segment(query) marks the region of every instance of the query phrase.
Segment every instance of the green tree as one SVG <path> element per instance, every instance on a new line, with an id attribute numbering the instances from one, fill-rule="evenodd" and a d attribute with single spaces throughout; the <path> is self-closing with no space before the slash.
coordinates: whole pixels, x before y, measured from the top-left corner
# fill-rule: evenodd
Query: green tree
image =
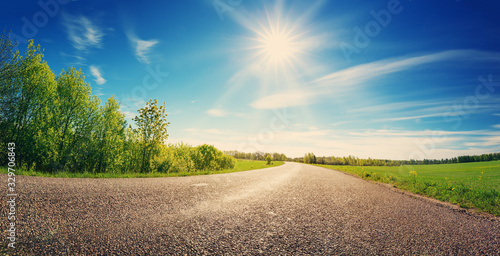
<path id="1" fill-rule="evenodd" d="M 271 155 L 269 154 L 268 153 L 266 157 L 267 165 L 270 165 L 272 161 Z"/>
<path id="2" fill-rule="evenodd" d="M 220 169 L 220 168 L 217 163 L 217 159 L 222 156 L 222 152 L 221 152 L 211 145 L 204 144 L 199 146 L 195 148 L 195 152 L 194 150 L 193 153 L 192 159 L 194 160 L 195 166 L 197 170 L 203 170 L 208 169 L 215 170 Z"/>
<path id="3" fill-rule="evenodd" d="M 97 124 L 95 149 L 97 161 L 96 162 L 95 172 L 117 171 L 121 167 L 123 160 L 123 156 L 122 154 L 124 145 L 126 122 L 123 114 L 119 112 L 120 105 L 119 104 L 114 97 L 110 97 L 105 106 L 100 108 L 100 117 Z"/>
<path id="4" fill-rule="evenodd" d="M 287 161 L 287 158 L 285 154 L 281 154 L 281 161 Z"/>
<path id="5" fill-rule="evenodd" d="M 157 153 L 159 145 L 163 144 L 168 137 L 167 131 L 167 127 L 170 123 L 166 119 L 167 115 L 165 112 L 165 105 L 158 107 L 157 104 L 157 99 L 147 102 L 145 107 L 138 110 L 139 115 L 134 118 L 140 138 L 142 149 L 141 172 L 149 172 L 151 168 L 151 161 Z"/>
<path id="6" fill-rule="evenodd" d="M 54 126 L 58 129 L 57 149 L 59 153 L 57 164 L 58 169 L 73 171 L 92 171 L 95 166 L 96 160 L 95 152 L 92 144 L 96 135 L 95 131 L 98 126 L 100 115 L 99 109 L 100 101 L 97 97 L 91 95 L 91 88 L 89 84 L 85 82 L 85 77 L 81 70 L 77 70 L 70 67 L 67 71 L 63 70 L 57 78 L 57 93 L 58 97 L 57 118 Z"/>
<path id="7" fill-rule="evenodd" d="M 139 132 L 135 129 L 130 126 L 125 130 L 125 139 L 123 149 L 124 152 L 122 153 L 123 157 L 122 168 L 123 171 L 135 172 L 139 172 L 142 164 L 142 155 L 140 137 Z"/>
<path id="8" fill-rule="evenodd" d="M 55 76 L 45 61 L 43 61 L 43 54 L 39 46 L 34 46 L 33 40 L 30 40 L 27 50 L 24 56 L 14 57 L 19 69 L 13 75 L 2 75 L 2 90 L 8 93 L 2 96 L 2 111 L 10 111 L 7 115 L 2 115 L 2 134 L 5 134 L 2 140 L 16 143 L 17 152 L 16 157 L 17 161 L 29 169 L 41 158 L 48 157 L 53 157 L 45 155 L 46 151 L 38 151 L 39 148 L 45 148 L 40 143 L 48 142 L 37 139 L 45 134 L 50 134 L 51 122 L 55 117 L 52 111 L 56 90 Z M 8 80 L 4 80 L 6 76 Z"/>
<path id="9" fill-rule="evenodd" d="M 305 155 L 303 160 L 305 164 L 306 163 L 315 164 L 316 162 L 316 156 L 312 153 L 308 153 L 306 154 Z"/>
<path id="10" fill-rule="evenodd" d="M 19 88 L 15 86 L 20 84 L 11 82 L 18 78 L 21 68 L 19 54 L 14 50 L 18 43 L 10 38 L 10 33 L 5 33 L 5 30 L 0 38 L 0 155 L 6 155 L 6 144 L 13 141 L 9 141 L 12 137 L 12 133 L 15 130 L 13 126 L 16 113 L 16 107 L 20 99 L 19 94 Z M 7 158 L 3 157 L 0 160 L 0 164 L 3 165 L 7 164 Z"/>
<path id="11" fill-rule="evenodd" d="M 273 153 L 272 156 L 272 160 L 276 161 L 280 161 L 281 159 L 281 155 L 278 153 Z"/>

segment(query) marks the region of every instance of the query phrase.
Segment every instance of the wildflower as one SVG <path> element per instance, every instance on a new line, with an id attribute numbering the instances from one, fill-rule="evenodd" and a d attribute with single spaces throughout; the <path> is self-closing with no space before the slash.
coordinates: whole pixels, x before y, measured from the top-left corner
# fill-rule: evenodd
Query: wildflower
<path id="1" fill-rule="evenodd" d="M 452 192 L 454 189 L 455 188 L 452 188 Z"/>

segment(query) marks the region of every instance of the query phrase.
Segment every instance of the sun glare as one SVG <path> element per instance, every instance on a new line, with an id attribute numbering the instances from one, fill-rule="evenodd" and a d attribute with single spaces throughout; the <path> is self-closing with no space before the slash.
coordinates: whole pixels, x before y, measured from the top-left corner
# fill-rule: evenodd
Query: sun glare
<path id="1" fill-rule="evenodd" d="M 270 13 L 266 11 L 266 17 L 257 21 L 257 26 L 253 26 L 252 30 L 255 34 L 251 41 L 255 44 L 249 48 L 251 49 L 255 49 L 254 56 L 260 59 L 260 64 L 266 66 L 284 70 L 290 68 L 295 69 L 295 65 L 301 60 L 297 57 L 301 52 L 303 54 L 301 41 L 304 41 L 303 32 L 299 33 L 300 30 L 295 22 L 292 22 L 281 15 L 281 8 L 277 8 L 274 12 Z"/>
<path id="2" fill-rule="evenodd" d="M 232 79 L 233 83 L 237 79 L 248 81 L 253 78 L 259 79 L 259 84 L 262 91 L 267 93 L 274 88 L 293 89 L 303 84 L 306 78 L 319 70 L 315 52 L 322 49 L 325 36 L 318 34 L 317 27 L 312 21 L 314 10 L 305 9 L 298 11 L 293 10 L 292 6 L 285 6 L 284 1 L 277 0 L 273 8 L 265 7 L 264 12 L 258 12 L 256 16 L 246 15 L 236 16 L 237 20 L 251 32 L 240 38 L 242 47 L 241 62 L 246 64 Z"/>
<path id="3" fill-rule="evenodd" d="M 263 53 L 270 61 L 274 62 L 289 61 L 290 57 L 293 55 L 292 40 L 285 35 L 275 33 L 277 34 L 271 34 L 263 38 L 261 42 L 262 42 L 261 48 Z"/>

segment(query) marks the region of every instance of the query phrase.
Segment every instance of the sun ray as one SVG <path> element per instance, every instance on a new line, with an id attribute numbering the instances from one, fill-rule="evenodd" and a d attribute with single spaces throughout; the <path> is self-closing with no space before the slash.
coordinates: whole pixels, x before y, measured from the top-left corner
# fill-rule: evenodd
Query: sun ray
<path id="1" fill-rule="evenodd" d="M 316 77 L 322 72 L 324 63 L 320 62 L 317 53 L 325 49 L 328 36 L 323 33 L 319 33 L 319 27 L 317 23 L 312 23 L 313 15 L 322 1 L 316 2 L 312 5 L 299 4 L 303 8 L 293 8 L 299 5 L 286 5 L 284 1 L 276 0 L 274 7 L 264 6 L 261 12 L 253 13 L 244 12 L 240 13 L 235 12 L 233 18 L 248 30 L 243 34 L 234 38 L 238 51 L 237 57 L 232 64 L 237 71 L 227 82 L 228 90 L 218 101 L 218 105 L 224 105 L 224 102 L 236 99 L 240 100 L 249 97 L 249 92 L 256 99 L 282 92 L 306 89 L 309 80 Z M 313 118 L 307 107 L 296 110 L 299 115 L 309 118 Z M 239 91 L 246 91 L 238 97 L 233 97 Z M 259 115 L 266 115 L 265 111 L 258 111 Z M 248 106 L 255 109 L 250 101 Z"/>

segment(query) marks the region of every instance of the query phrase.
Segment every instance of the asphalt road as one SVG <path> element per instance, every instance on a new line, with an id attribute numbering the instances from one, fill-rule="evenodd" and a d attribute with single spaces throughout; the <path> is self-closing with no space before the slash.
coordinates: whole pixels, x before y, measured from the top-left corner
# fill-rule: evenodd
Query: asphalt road
<path id="1" fill-rule="evenodd" d="M 500 243 L 500 221 L 456 211 L 419 199 L 414 198 L 340 172 L 294 163 L 287 163 L 281 167 L 218 175 L 166 178 L 126 179 L 72 179 L 29 177 L 17 177 L 17 249 L 9 251 L 24 255 L 206 255 L 381 255 L 499 255 Z M 5 228 L 7 221 L 6 193 L 3 193 L 0 217 Z M 6 187 L 7 175 L 1 175 L 2 185 Z M 3 246 L 5 246 L 6 232 L 2 232 Z"/>

